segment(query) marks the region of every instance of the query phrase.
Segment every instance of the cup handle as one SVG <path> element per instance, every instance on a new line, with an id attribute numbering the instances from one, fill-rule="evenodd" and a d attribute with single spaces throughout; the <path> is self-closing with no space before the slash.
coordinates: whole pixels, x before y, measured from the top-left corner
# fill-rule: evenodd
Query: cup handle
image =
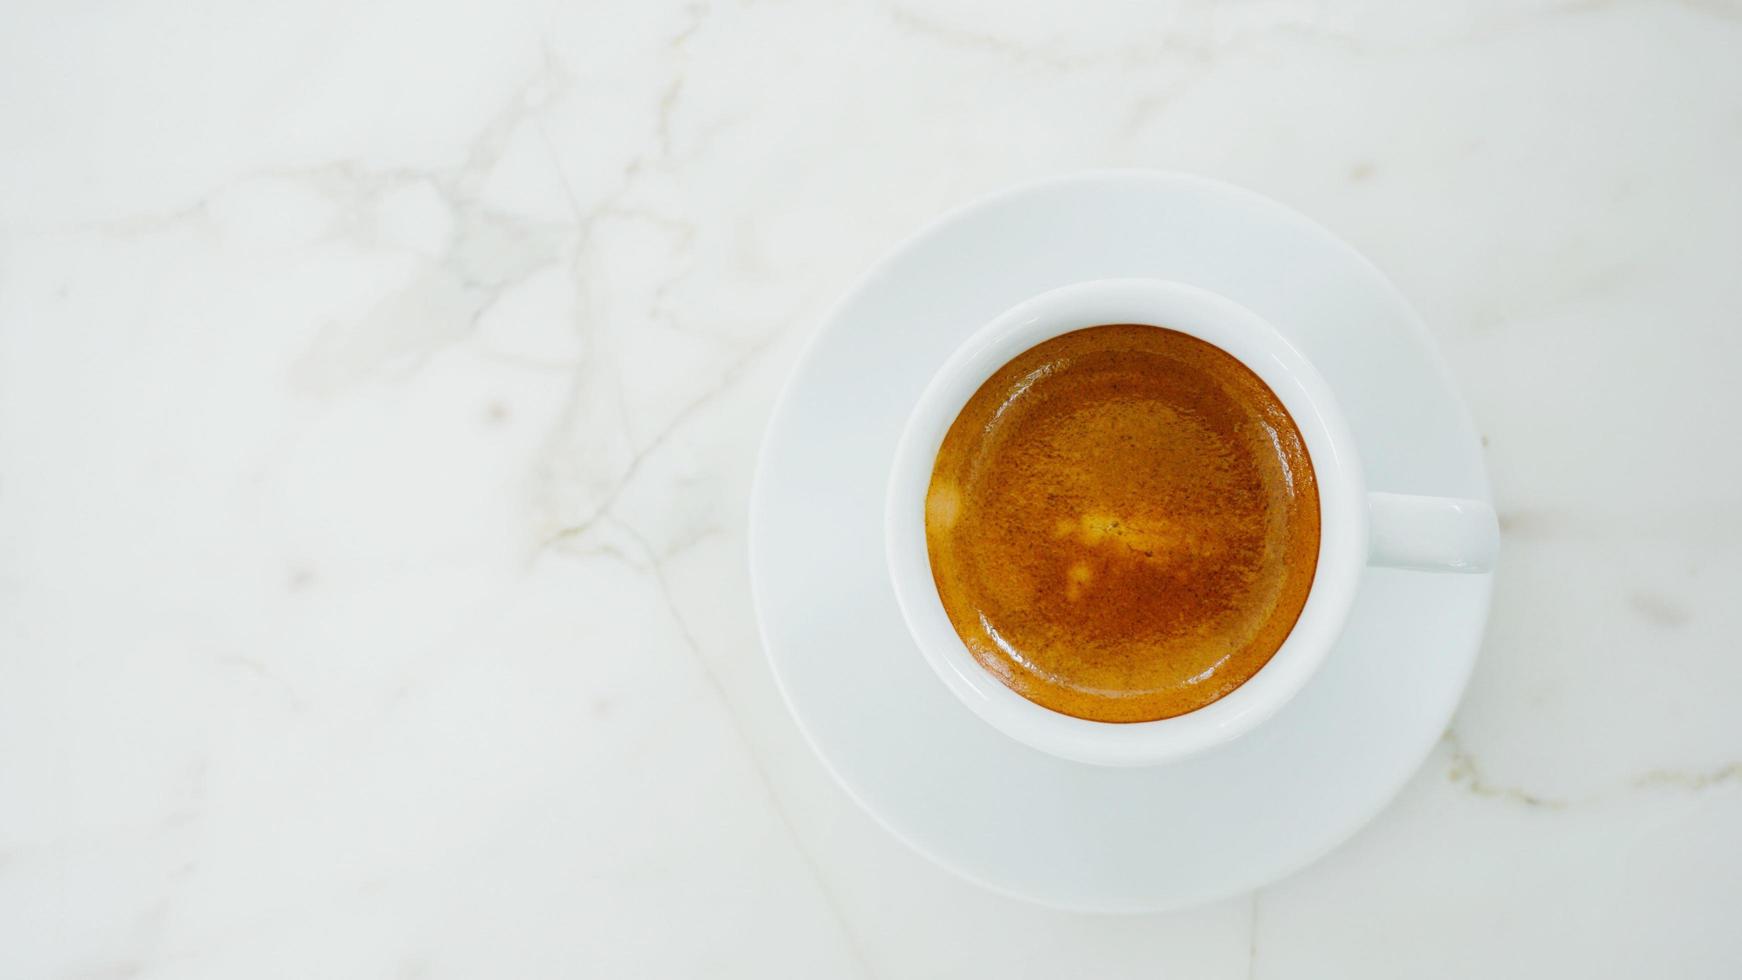
<path id="1" fill-rule="evenodd" d="M 1492 570 L 1498 548 L 1499 534 L 1496 513 L 1487 502 L 1469 499 L 1370 492 L 1367 499 L 1370 529 L 1369 563 L 1376 566 L 1429 571 L 1480 573 Z"/>

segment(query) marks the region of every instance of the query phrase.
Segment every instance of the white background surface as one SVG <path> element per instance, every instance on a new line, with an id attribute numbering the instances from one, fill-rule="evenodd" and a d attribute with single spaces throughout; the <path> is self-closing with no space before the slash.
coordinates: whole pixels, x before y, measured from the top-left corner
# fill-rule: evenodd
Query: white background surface
<path id="1" fill-rule="evenodd" d="M 1442 977 L 1742 974 L 1742 656 L 1742 467 L 1734 450 L 1742 337 L 1742 7 L 1726 2 L 1147 5 L 922 5 L 317 3 L 33 3 L 9 6 L 0 35 L 0 975 L 10 978 L 784 976 Z M 1095 165 L 1201 171 L 1256 188 L 1322 221 L 1382 265 L 1430 322 L 1484 431 L 1506 538 L 1493 619 L 1472 686 L 1446 740 L 1394 805 L 1338 853 L 1260 894 L 1174 915 L 1098 919 L 1042 910 L 983 893 L 914 856 L 854 807 L 801 742 L 760 656 L 744 570 L 744 516 L 755 447 L 779 384 L 811 325 L 876 257 L 941 210 L 1016 181 Z"/>

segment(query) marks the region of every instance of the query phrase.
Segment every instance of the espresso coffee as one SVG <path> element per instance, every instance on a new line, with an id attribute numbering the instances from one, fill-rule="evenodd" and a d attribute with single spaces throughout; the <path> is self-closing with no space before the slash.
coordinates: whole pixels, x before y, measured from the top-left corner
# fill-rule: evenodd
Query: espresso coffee
<path id="1" fill-rule="evenodd" d="M 1219 348 L 1183 333 L 1154 326 L 1121 324 L 1084 328 L 1039 344 L 1011 360 L 982 385 L 956 417 L 937 453 L 924 509 L 930 567 L 948 618 L 976 660 L 1018 694 L 1052 710 L 1095 721 L 1137 722 L 1178 716 L 1212 703 L 1247 681 L 1271 659 L 1297 620 L 1314 580 L 1319 544 L 1319 489 L 1302 436 L 1280 400 L 1254 372 Z"/>

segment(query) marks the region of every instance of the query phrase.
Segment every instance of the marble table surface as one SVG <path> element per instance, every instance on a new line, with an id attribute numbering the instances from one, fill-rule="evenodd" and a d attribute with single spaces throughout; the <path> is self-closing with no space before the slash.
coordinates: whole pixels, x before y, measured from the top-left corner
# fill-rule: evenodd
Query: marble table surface
<path id="1" fill-rule="evenodd" d="M 321 0 L 283 4 L 26 1 L 9 5 L 0 37 L 0 975 L 8 978 L 893 977 L 1742 977 L 1742 490 L 1742 186 L 1742 5 L 1726 0 L 1002 4 Z M 1249 896 L 1176 914 L 1105 918 L 1048 911 L 982 892 L 906 850 L 840 791 L 794 728 L 759 647 L 745 570 L 747 494 L 760 433 L 795 354 L 833 300 L 882 253 L 939 211 L 1022 180 L 1099 165 L 1187 169 L 1251 186 L 1316 218 L 1374 258 L 1419 305 L 1483 430 L 1506 539 L 1492 620 L 1473 682 L 1445 738 L 1399 798 L 1351 842 L 1300 874 Z"/>

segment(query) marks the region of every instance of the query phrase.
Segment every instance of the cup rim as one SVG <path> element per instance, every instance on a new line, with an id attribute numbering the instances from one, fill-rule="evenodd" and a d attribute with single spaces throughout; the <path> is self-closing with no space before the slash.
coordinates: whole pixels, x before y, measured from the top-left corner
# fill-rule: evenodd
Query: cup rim
<path id="1" fill-rule="evenodd" d="M 1329 386 L 1300 351 L 1258 314 L 1219 294 L 1178 281 L 1128 278 L 1083 281 L 1049 290 L 1014 305 L 974 332 L 944 361 L 915 404 L 899 440 L 886 492 L 885 549 L 898 606 L 920 651 L 947 688 L 974 713 L 1006 735 L 1033 748 L 1079 762 L 1115 766 L 1151 765 L 1176 760 L 1228 741 L 1260 725 L 1299 692 L 1328 655 L 1351 608 L 1369 546 L 1364 483 L 1351 432 Z M 1179 331 L 1218 346 L 1259 375 L 1289 411 L 1308 449 L 1320 495 L 1320 547 L 1314 580 L 1293 629 L 1266 665 L 1234 691 L 1193 712 L 1155 721 L 1120 723 L 1083 719 L 1053 711 L 1017 694 L 974 660 L 947 617 L 930 568 L 924 530 L 924 501 L 937 451 L 961 408 L 985 380 L 1015 356 L 1035 345 L 1074 330 L 1109 323 L 1149 324 Z"/>

